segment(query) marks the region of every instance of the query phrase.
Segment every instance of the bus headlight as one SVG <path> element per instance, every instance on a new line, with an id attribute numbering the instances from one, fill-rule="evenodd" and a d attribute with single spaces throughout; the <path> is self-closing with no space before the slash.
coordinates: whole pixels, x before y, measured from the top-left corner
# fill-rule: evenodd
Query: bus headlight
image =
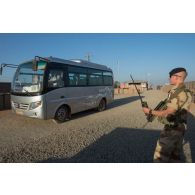
<path id="1" fill-rule="evenodd" d="M 30 104 L 30 108 L 29 109 L 31 110 L 36 108 L 42 105 L 42 101 L 36 101 L 38 102 L 33 102 Z"/>

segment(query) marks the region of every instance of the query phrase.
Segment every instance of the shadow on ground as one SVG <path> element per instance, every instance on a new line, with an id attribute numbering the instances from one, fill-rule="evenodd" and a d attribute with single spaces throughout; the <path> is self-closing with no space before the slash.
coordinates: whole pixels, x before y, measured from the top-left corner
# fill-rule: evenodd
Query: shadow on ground
<path id="1" fill-rule="evenodd" d="M 195 119 L 194 115 L 189 112 L 188 115 L 188 121 L 187 130 L 185 134 L 185 143 L 189 143 L 189 149 L 191 154 L 190 155 L 193 163 L 194 161 L 195 163 Z M 187 161 L 186 159 L 185 161 Z"/>
<path id="2" fill-rule="evenodd" d="M 157 140 L 161 131 L 154 130 L 132 129 L 121 128 L 117 128 L 110 133 L 101 137 L 101 138 L 78 153 L 74 156 L 70 158 L 60 158 L 62 159 L 52 158 L 48 159 L 40 162 L 55 163 L 131 163 L 152 162 L 153 155 Z"/>
<path id="3" fill-rule="evenodd" d="M 140 98 L 137 96 L 130 96 L 132 97 L 127 97 L 119 99 L 116 99 L 111 103 L 107 106 L 107 110 L 122 106 L 124 105 L 138 100 Z M 79 113 L 73 114 L 71 120 L 72 120 L 86 116 L 90 114 L 96 113 L 98 112 L 94 109 L 92 109 L 90 110 L 84 111 Z"/>
<path id="4" fill-rule="evenodd" d="M 112 131 L 111 133 L 104 135 L 99 139 L 75 155 L 69 158 L 50 158 L 39 162 L 52 163 L 151 163 L 152 161 L 157 139 L 159 138 L 160 132 L 159 130 L 137 129 L 125 128 L 119 127 Z M 189 150 L 192 162 L 195 162 L 195 117 L 189 112 L 188 121 L 188 128 L 185 135 L 185 142 L 189 142 Z M 184 151 L 182 151 L 183 155 L 182 162 L 189 162 L 189 161 L 184 154 Z"/>

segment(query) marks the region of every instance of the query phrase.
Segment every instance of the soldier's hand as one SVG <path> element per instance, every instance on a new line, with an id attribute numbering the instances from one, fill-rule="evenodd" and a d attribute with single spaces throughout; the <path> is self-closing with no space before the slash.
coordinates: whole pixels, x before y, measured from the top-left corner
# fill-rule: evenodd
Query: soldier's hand
<path id="1" fill-rule="evenodd" d="M 149 114 L 150 108 L 147 108 L 143 107 L 142 109 L 145 114 Z"/>

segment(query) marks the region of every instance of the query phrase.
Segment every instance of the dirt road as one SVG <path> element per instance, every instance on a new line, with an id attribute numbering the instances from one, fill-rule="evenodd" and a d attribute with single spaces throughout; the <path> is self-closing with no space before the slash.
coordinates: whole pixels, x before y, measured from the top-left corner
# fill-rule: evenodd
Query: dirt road
<path id="1" fill-rule="evenodd" d="M 142 126 L 147 122 L 141 108 L 140 103 L 137 96 L 128 96 L 122 95 L 116 96 L 113 103 L 109 105 L 107 110 L 103 112 L 98 112 L 91 110 L 73 115 L 71 120 L 61 124 L 56 124 L 51 120 L 41 120 L 29 118 L 12 114 L 10 110 L 6 111 L 0 111 L 0 162 L 138 162 L 152 162 L 153 152 L 162 126 L 156 119 L 153 123 L 148 124 L 143 130 Z M 184 162 L 195 162 L 195 133 L 192 131 L 195 126 L 195 109 L 193 106 L 189 115 L 188 128 L 184 145 Z M 147 100 L 149 105 L 153 107 L 161 100 L 165 98 L 166 94 L 160 91 L 148 91 L 141 95 Z"/>

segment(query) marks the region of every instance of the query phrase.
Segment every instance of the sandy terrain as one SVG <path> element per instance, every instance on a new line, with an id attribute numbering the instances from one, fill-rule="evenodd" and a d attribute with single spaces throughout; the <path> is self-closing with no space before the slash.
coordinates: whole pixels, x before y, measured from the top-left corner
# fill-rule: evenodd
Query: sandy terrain
<path id="1" fill-rule="evenodd" d="M 51 120 L 39 120 L 16 115 L 9 110 L 5 111 L 0 111 L 0 162 L 138 162 L 152 162 L 153 153 L 158 137 L 163 126 L 156 121 L 147 125 L 143 130 L 143 126 L 146 122 L 146 118 L 141 109 L 140 103 L 137 96 L 117 95 L 113 103 L 109 105 L 107 110 L 99 113 L 93 110 L 80 113 L 73 115 L 71 120 L 61 124 L 56 124 Z M 189 114 L 188 129 L 186 133 L 184 145 L 184 162 L 195 162 L 195 133 L 192 131 L 195 126 L 195 106 L 193 105 Z M 164 92 L 152 90 L 154 91 L 148 91 L 143 94 L 144 100 L 148 101 L 149 105 L 154 108 L 157 103 L 167 96 Z"/>

